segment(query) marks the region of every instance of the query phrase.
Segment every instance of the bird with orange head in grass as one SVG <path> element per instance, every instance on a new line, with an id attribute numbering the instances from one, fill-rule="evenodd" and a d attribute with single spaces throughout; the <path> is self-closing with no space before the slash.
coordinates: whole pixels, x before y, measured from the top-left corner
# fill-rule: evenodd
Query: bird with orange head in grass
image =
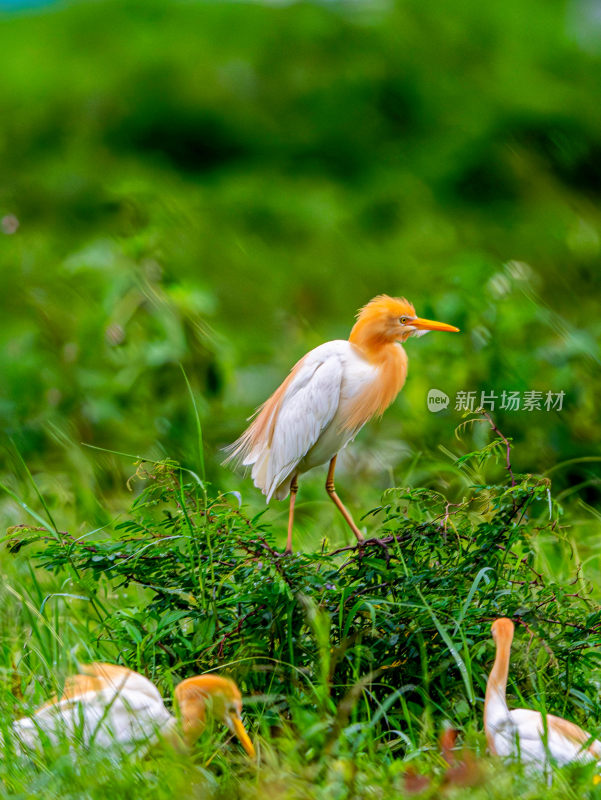
<path id="1" fill-rule="evenodd" d="M 226 462 L 233 461 L 250 468 L 254 483 L 266 496 L 268 503 L 274 496 L 282 501 L 290 494 L 289 515 L 286 552 L 291 553 L 295 502 L 299 476 L 316 466 L 329 462 L 326 491 L 361 544 L 365 538 L 335 491 L 334 477 L 337 454 L 352 440 L 367 421 L 383 413 L 395 399 L 405 382 L 409 360 L 401 343 L 413 336 L 419 336 L 431 331 L 459 331 L 455 326 L 418 317 L 412 304 L 405 299 L 381 295 L 374 298 L 361 309 L 348 339 L 327 342 L 310 351 L 294 366 L 286 379 L 257 411 L 248 428 L 228 449 Z"/>
<path id="2" fill-rule="evenodd" d="M 561 767 L 571 763 L 586 763 L 597 762 L 601 767 L 601 742 L 574 723 L 551 714 L 546 714 L 530 709 L 509 709 L 506 696 L 511 647 L 514 635 L 514 624 L 509 618 L 499 618 L 492 623 L 491 631 L 496 647 L 496 655 L 493 667 L 488 678 L 484 706 L 484 725 L 489 749 L 492 754 L 516 760 L 537 770 L 548 774 L 552 764 Z"/>
<path id="3" fill-rule="evenodd" d="M 32 715 L 16 720 L 12 727 L 15 750 L 25 752 L 41 748 L 46 741 L 55 744 L 65 739 L 71 743 L 79 742 L 88 748 L 92 743 L 101 748 L 117 747 L 126 751 L 141 754 L 153 744 L 161 740 L 191 746 L 203 731 L 208 713 L 225 724 L 238 739 L 248 755 L 254 758 L 255 750 L 241 719 L 242 699 L 239 689 L 232 680 L 213 673 L 191 677 L 179 683 L 174 692 L 182 724 L 169 712 L 157 687 L 146 677 L 123 666 L 97 662 L 81 666 L 81 672 L 67 677 L 62 693 L 52 698 Z"/>

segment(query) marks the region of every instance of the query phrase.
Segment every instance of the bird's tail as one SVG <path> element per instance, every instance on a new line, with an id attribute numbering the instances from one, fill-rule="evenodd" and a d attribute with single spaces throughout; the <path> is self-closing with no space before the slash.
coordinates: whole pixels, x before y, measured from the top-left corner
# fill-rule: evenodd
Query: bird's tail
<path id="1" fill-rule="evenodd" d="M 226 456 L 222 464 L 237 467 L 252 467 L 252 475 L 255 485 L 265 494 L 271 495 L 269 483 L 269 467 L 271 438 L 273 433 L 281 392 L 281 386 L 266 402 L 261 405 L 249 419 L 250 424 L 237 440 L 222 449 Z"/>

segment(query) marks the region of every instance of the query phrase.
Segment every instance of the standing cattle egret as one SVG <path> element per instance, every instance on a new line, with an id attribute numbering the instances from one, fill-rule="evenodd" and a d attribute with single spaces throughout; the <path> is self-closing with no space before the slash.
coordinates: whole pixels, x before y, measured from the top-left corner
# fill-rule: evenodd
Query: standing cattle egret
<path id="1" fill-rule="evenodd" d="M 251 467 L 254 483 L 266 496 L 268 503 L 273 496 L 283 500 L 290 494 L 288 532 L 286 552 L 292 552 L 292 531 L 298 476 L 314 467 L 329 461 L 326 490 L 360 543 L 365 539 L 335 491 L 334 476 L 337 455 L 370 418 L 382 414 L 394 400 L 405 382 L 408 360 L 401 343 L 411 336 L 419 336 L 431 330 L 458 332 L 454 326 L 417 317 L 413 305 L 405 299 L 379 295 L 360 310 L 348 340 L 334 340 L 321 345 L 309 352 L 294 366 L 286 379 L 257 411 L 250 425 L 237 441 L 229 446 L 227 459 Z"/>
<path id="2" fill-rule="evenodd" d="M 55 744 L 65 738 L 73 742 L 78 741 L 88 746 L 94 743 L 103 748 L 116 746 L 130 752 L 143 752 L 148 746 L 162 738 L 177 740 L 177 720 L 167 709 L 156 686 L 145 677 L 122 666 L 100 663 L 82 665 L 83 673 L 68 677 L 61 698 L 54 697 L 31 716 L 16 720 L 12 728 L 20 748 L 39 748 L 46 739 Z M 176 687 L 175 694 L 180 706 L 184 736 L 187 743 L 191 745 L 203 730 L 205 717 L 205 706 L 210 702 L 215 715 L 227 724 L 238 737 L 247 753 L 254 757 L 254 749 L 240 719 L 241 699 L 239 690 L 231 680 L 215 675 L 205 675 L 185 680 Z M 189 702 L 189 686 L 192 682 L 201 687 L 193 704 Z"/>
<path id="3" fill-rule="evenodd" d="M 489 749 L 494 754 L 506 757 L 512 757 L 539 770 L 547 772 L 551 763 L 563 766 L 572 762 L 586 763 L 601 759 L 601 742 L 592 738 L 590 734 L 571 722 L 549 714 L 544 716 L 539 712 L 528 709 L 508 709 L 506 698 L 506 688 L 514 626 L 510 619 L 500 618 L 493 623 L 491 631 L 496 645 L 496 658 L 488 680 L 485 698 L 484 723 Z"/>

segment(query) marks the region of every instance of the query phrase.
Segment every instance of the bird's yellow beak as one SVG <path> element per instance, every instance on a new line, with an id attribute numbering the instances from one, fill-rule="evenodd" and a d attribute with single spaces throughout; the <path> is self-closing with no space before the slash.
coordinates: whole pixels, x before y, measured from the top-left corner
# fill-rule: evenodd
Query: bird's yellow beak
<path id="1" fill-rule="evenodd" d="M 251 758 L 255 758 L 255 750 L 252 742 L 245 729 L 241 719 L 236 713 L 232 713 L 230 718 L 232 723 L 232 727 L 234 732 L 240 741 L 244 749 Z"/>
<path id="2" fill-rule="evenodd" d="M 459 332 L 457 327 L 444 323 L 417 317 L 409 322 L 409 324 L 418 330 L 431 331 L 429 330 L 436 331 Z"/>

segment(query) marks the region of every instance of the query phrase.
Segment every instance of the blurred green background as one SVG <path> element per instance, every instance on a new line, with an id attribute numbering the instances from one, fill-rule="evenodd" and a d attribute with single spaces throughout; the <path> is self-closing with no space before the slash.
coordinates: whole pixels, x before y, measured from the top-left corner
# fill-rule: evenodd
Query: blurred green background
<path id="1" fill-rule="evenodd" d="M 263 499 L 249 481 L 220 467 L 220 448 L 239 435 L 248 417 L 306 350 L 330 338 L 347 337 L 357 309 L 378 292 L 408 296 L 420 314 L 458 325 L 461 335 L 434 334 L 406 344 L 411 366 L 406 387 L 392 409 L 362 432 L 340 469 L 341 492 L 356 513 L 376 505 L 387 486 L 427 480 L 419 466 L 429 460 L 428 482 L 445 484 L 442 448 L 461 449 L 453 433 L 463 417 L 453 406 L 457 391 L 565 391 L 563 411 L 495 411 L 499 427 L 516 441 L 514 460 L 518 471 L 553 471 L 559 489 L 577 485 L 585 502 L 594 506 L 601 499 L 598 463 L 583 458 L 600 456 L 599 260 L 601 249 L 601 35 L 596 6 L 549 0 L 512 0 L 491 4 L 465 0 L 446 6 L 413 0 L 391 3 L 264 4 L 102 0 L 0 14 L 1 81 L 0 86 L 0 291 L 2 299 L 0 408 L 4 483 L 16 487 L 27 463 L 44 495 L 75 514 L 83 526 L 120 507 L 132 460 L 84 448 L 81 443 L 157 459 L 168 455 L 198 469 L 194 413 L 179 364 L 183 365 L 197 397 L 204 432 L 208 478 L 223 488 L 242 490 L 244 501 L 260 509 Z M 302 482 L 300 518 L 335 520 L 321 489 L 324 476 L 314 471 Z M 433 386 L 452 396 L 449 408 L 437 414 L 427 411 L 426 394 Z M 270 520 L 285 519 L 285 504 L 275 504 Z"/>

